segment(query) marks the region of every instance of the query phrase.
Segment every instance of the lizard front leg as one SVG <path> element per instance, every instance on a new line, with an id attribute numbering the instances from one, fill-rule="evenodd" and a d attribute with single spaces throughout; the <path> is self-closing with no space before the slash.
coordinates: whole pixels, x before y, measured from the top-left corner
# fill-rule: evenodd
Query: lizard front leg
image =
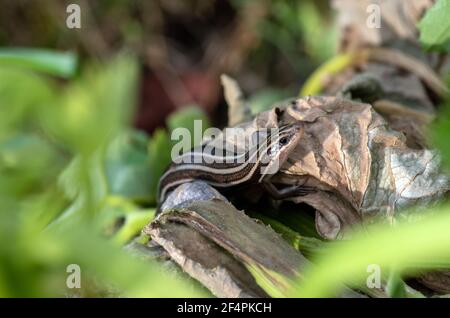
<path id="1" fill-rule="evenodd" d="M 261 183 L 265 189 L 271 196 L 273 198 L 277 200 L 281 200 L 297 196 L 303 196 L 312 193 L 316 191 L 315 188 L 310 187 L 306 186 L 298 185 L 289 186 L 281 189 L 278 189 L 274 184 L 269 181 L 265 181 Z"/>

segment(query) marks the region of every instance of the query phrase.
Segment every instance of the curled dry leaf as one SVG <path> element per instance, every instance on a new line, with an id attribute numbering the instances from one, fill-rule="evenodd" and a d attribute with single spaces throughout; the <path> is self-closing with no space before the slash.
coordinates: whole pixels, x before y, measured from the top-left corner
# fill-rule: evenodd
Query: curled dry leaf
<path id="1" fill-rule="evenodd" d="M 407 145 L 414 148 L 422 149 L 427 147 L 423 132 L 424 124 L 428 123 L 435 115 L 435 104 L 438 96 L 442 97 L 448 94 L 448 90 L 439 78 L 438 72 L 445 68 L 447 56 L 424 52 L 419 44 L 417 24 L 427 9 L 434 4 L 435 0 L 383 0 L 379 1 L 371 0 L 354 1 L 350 0 L 333 0 L 333 7 L 337 10 L 336 22 L 341 30 L 340 51 L 346 54 L 355 54 L 364 56 L 363 62 L 358 65 L 351 65 L 343 72 L 326 80 L 324 94 L 329 95 L 337 95 L 344 89 L 362 75 L 374 78 L 380 86 L 381 93 L 377 100 L 372 101 L 361 99 L 365 102 L 370 102 L 379 113 L 383 115 L 393 129 L 403 132 L 407 138 Z M 379 22 L 379 28 L 374 26 L 374 22 Z"/>
<path id="2" fill-rule="evenodd" d="M 449 179 L 440 172 L 440 159 L 438 154 L 432 150 L 408 148 L 403 134 L 390 128 L 386 121 L 368 104 L 359 103 L 335 97 L 312 97 L 298 100 L 293 104 L 288 106 L 282 120 L 286 122 L 297 122 L 303 126 L 305 131 L 303 138 L 276 179 L 281 184 L 304 184 L 321 190 L 313 194 L 291 199 L 296 202 L 305 202 L 317 209 L 316 225 L 320 235 L 330 239 L 334 239 L 345 234 L 345 229 L 361 221 L 367 221 L 376 216 L 385 216 L 392 220 L 401 215 L 398 211 L 414 206 L 425 206 L 440 199 L 449 189 Z M 268 116 L 263 113 L 260 118 Z"/>
<path id="3" fill-rule="evenodd" d="M 233 126 L 246 121 L 251 118 L 251 111 L 245 99 L 237 81 L 227 75 L 223 74 L 221 76 L 221 82 L 224 89 L 224 96 L 226 101 L 228 105 L 228 125 Z"/>
<path id="4" fill-rule="evenodd" d="M 344 96 L 353 99 L 358 99 L 364 102 L 370 102 L 378 113 L 381 113 L 392 129 L 405 133 L 407 145 L 413 148 L 422 149 L 428 147 L 424 135 L 424 127 L 435 118 L 435 109 L 426 88 L 418 75 L 412 73 L 408 73 L 396 66 L 378 63 L 369 63 L 362 66 L 358 71 L 350 69 L 330 80 L 325 91 L 325 95 L 331 95 Z M 362 87 L 367 81 L 372 81 L 378 86 L 379 90 L 376 96 L 365 96 L 361 98 L 362 93 L 357 90 L 364 91 Z"/>

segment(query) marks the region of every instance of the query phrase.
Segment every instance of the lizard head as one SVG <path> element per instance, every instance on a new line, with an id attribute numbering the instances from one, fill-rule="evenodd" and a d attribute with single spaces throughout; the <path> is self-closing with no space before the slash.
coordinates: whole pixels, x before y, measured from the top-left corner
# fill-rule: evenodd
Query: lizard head
<path id="1" fill-rule="evenodd" d="M 268 175 L 276 173 L 282 165 L 287 159 L 292 151 L 297 145 L 301 138 L 303 134 L 303 129 L 300 125 L 296 124 L 292 124 L 288 125 L 282 126 L 279 129 L 275 130 L 275 133 L 271 134 L 270 142 L 267 147 L 267 153 L 265 161 L 266 164 L 262 167 L 261 175 L 263 179 L 264 175 Z"/>

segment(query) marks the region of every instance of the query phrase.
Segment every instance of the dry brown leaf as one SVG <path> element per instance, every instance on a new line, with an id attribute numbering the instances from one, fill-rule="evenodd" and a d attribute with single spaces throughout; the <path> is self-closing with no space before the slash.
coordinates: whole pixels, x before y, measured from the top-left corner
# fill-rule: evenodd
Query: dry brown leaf
<path id="1" fill-rule="evenodd" d="M 426 273 L 422 275 L 418 280 L 423 284 L 429 288 L 441 294 L 446 294 L 450 293 L 450 270 L 442 270 Z"/>
<path id="2" fill-rule="evenodd" d="M 344 51 L 352 50 L 366 46 L 381 46 L 393 41 L 406 40 L 412 42 L 417 42 L 417 32 L 416 25 L 424 12 L 428 8 L 433 4 L 434 0 L 334 0 L 332 3 L 334 8 L 337 12 L 337 17 L 336 21 L 344 36 L 341 39 L 341 49 Z M 370 15 L 372 11 L 369 6 L 374 4 L 380 7 L 381 21 L 380 28 L 375 28 L 366 22 L 371 19 Z"/>
<path id="3" fill-rule="evenodd" d="M 249 107 L 244 98 L 242 91 L 237 82 L 237 81 L 227 75 L 223 74 L 221 76 L 221 82 L 224 89 L 224 96 L 228 106 L 228 126 L 234 126 L 248 120 L 251 118 L 251 111 Z"/>
<path id="4" fill-rule="evenodd" d="M 341 230 L 361 220 L 368 220 L 375 216 L 385 216 L 390 218 L 398 216 L 396 211 L 415 206 L 424 206 L 439 200 L 449 189 L 449 179 L 440 172 L 440 157 L 435 151 L 411 149 L 406 144 L 404 135 L 390 128 L 386 121 L 368 104 L 359 103 L 335 97 L 312 97 L 298 100 L 294 105 L 287 106 L 284 122 L 297 122 L 303 125 L 305 130 L 304 139 L 290 156 L 289 162 L 282 169 L 283 174 L 277 176 L 277 180 L 285 184 L 306 184 L 322 190 L 322 194 L 317 193 L 302 197 L 294 198 L 294 202 L 305 202 L 318 209 L 317 220 L 318 231 L 325 237 L 332 239 L 337 237 Z"/>

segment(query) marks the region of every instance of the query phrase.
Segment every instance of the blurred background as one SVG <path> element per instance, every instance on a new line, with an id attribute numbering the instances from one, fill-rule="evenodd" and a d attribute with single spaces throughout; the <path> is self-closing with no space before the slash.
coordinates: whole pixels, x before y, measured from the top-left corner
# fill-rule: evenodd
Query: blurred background
<path id="1" fill-rule="evenodd" d="M 172 112 L 188 105 L 198 105 L 218 126 L 226 124 L 226 111 L 219 78 L 220 74 L 225 73 L 237 79 L 245 92 L 257 103 L 269 103 L 284 97 L 296 95 L 304 80 L 320 63 L 333 55 L 336 38 L 328 2 L 324 0 L 318 1 L 280 1 L 223 0 L 211 1 L 198 0 L 106 1 L 1 1 L 0 24 L 0 46 L 47 48 L 76 53 L 81 66 L 92 61 L 106 61 L 119 52 L 124 50 L 132 52 L 138 63 L 139 81 L 137 110 L 134 117 L 134 126 L 151 133 L 157 127 L 164 125 L 164 118 Z M 66 9 L 70 3 L 77 3 L 81 10 L 81 29 L 69 29 L 66 25 L 67 14 Z"/>

